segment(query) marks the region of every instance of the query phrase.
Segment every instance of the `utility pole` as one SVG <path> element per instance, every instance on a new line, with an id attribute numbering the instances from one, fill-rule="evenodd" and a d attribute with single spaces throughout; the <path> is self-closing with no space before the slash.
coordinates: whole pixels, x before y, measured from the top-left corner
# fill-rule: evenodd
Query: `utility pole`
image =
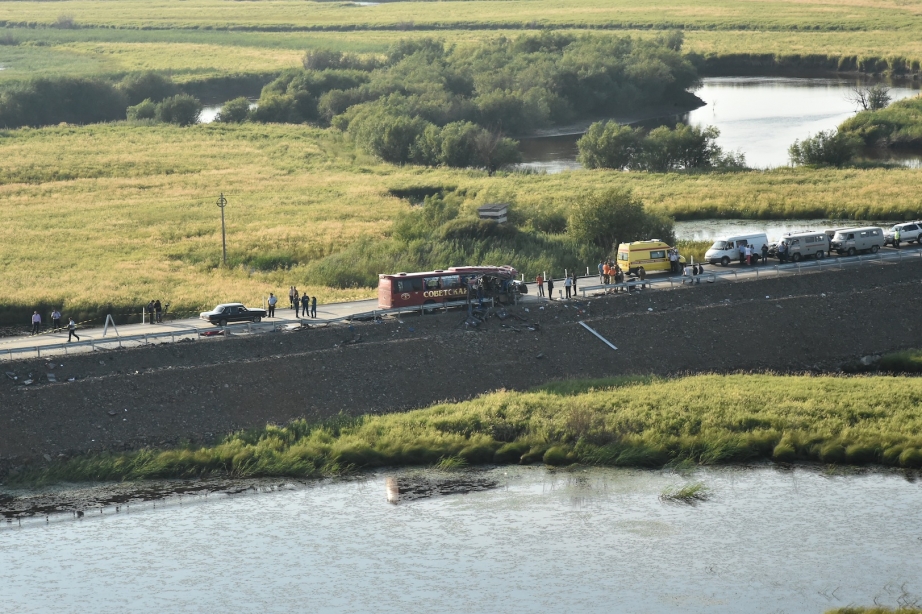
<path id="1" fill-rule="evenodd" d="M 216 204 L 221 210 L 222 234 L 222 260 L 224 265 L 226 266 L 226 237 L 225 222 L 224 209 L 227 204 L 227 199 L 223 196 L 222 192 Z"/>

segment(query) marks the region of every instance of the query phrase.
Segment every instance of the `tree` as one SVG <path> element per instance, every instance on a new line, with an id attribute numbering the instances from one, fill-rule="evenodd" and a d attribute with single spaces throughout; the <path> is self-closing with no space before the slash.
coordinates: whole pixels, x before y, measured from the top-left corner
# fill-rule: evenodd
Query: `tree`
<path id="1" fill-rule="evenodd" d="M 199 100 L 187 94 L 180 94 L 166 99 L 157 105 L 157 119 L 162 122 L 167 123 L 173 123 L 182 126 L 192 125 L 198 123 L 198 119 L 202 109 L 202 106 Z"/>
<path id="2" fill-rule="evenodd" d="M 636 163 L 641 151 L 641 137 L 639 131 L 627 126 L 623 126 L 614 121 L 593 122 L 588 131 L 577 141 L 579 152 L 578 160 L 587 168 L 607 168 L 621 170 L 629 168 Z"/>
<path id="3" fill-rule="evenodd" d="M 250 112 L 250 104 L 248 99 L 244 97 L 239 97 L 229 101 L 224 104 L 215 119 L 219 122 L 230 123 L 242 123 L 248 119 Z"/>
<path id="4" fill-rule="evenodd" d="M 610 253 L 619 243 L 656 238 L 670 243 L 674 242 L 673 222 L 669 219 L 646 211 L 642 202 L 634 197 L 629 189 L 613 188 L 606 191 L 584 197 L 576 202 L 572 209 L 568 224 L 568 232 L 577 241 L 584 244 L 592 244 L 605 253 Z"/>
<path id="5" fill-rule="evenodd" d="M 851 88 L 850 94 L 847 95 L 847 99 L 855 104 L 860 110 L 869 111 L 879 110 L 888 106 L 893 98 L 889 95 L 890 88 L 880 84 L 875 85 L 862 87 L 858 86 Z"/>
<path id="6" fill-rule="evenodd" d="M 796 140 L 789 149 L 789 156 L 793 164 L 841 167 L 851 162 L 859 150 L 863 140 L 857 135 L 835 130 L 817 132 L 815 136 L 806 138 L 802 141 Z"/>
<path id="7" fill-rule="evenodd" d="M 521 153 L 518 147 L 518 141 L 482 129 L 476 137 L 474 145 L 478 166 L 487 169 L 491 175 L 498 169 L 517 163 L 521 161 Z"/>

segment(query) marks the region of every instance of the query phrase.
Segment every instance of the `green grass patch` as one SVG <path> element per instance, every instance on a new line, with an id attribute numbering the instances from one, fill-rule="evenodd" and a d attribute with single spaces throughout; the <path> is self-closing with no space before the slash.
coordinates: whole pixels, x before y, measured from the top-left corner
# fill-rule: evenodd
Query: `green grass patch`
<path id="1" fill-rule="evenodd" d="M 407 413 L 339 419 L 315 424 L 301 421 L 231 434 L 216 446 L 85 456 L 8 476 L 8 483 L 25 483 L 214 476 L 250 477 L 271 476 L 312 477 L 382 466 L 438 466 L 445 468 L 482 464 L 535 463 L 651 467 L 729 464 L 765 459 L 846 464 L 876 463 L 897 467 L 922 468 L 922 382 L 919 378 L 744 375 L 704 375 L 672 379 L 596 380 L 578 392 L 575 382 L 564 394 L 543 389 L 527 392 L 496 392 L 462 403 L 441 404 Z"/>
<path id="2" fill-rule="evenodd" d="M 887 354 L 882 356 L 877 366 L 880 371 L 896 373 L 922 373 L 922 350 L 908 350 Z"/>

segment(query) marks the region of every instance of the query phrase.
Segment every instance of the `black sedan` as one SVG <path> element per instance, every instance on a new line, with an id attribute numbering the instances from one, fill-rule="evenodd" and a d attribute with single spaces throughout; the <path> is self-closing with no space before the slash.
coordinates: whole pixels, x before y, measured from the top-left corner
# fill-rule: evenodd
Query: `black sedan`
<path id="1" fill-rule="evenodd" d="M 239 322 L 243 321 L 256 322 L 260 322 L 262 318 L 266 316 L 266 311 L 262 309 L 249 308 L 240 303 L 218 304 L 214 309 L 208 312 L 202 312 L 199 317 L 217 326 L 226 326 L 231 322 Z"/>

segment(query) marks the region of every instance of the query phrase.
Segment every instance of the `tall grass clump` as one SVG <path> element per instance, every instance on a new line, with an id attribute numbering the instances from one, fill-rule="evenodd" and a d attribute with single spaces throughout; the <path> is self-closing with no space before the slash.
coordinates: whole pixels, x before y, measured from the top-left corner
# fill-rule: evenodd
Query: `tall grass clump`
<path id="1" fill-rule="evenodd" d="M 911 468 L 922 467 L 922 380 L 906 377 L 817 377 L 758 375 L 700 375 L 673 379 L 619 378 L 546 387 L 529 392 L 496 392 L 466 402 L 442 404 L 406 413 L 338 419 L 317 424 L 299 420 L 287 425 L 234 433 L 215 446 L 83 456 L 7 477 L 12 482 L 40 482 L 214 476 L 277 476 L 310 477 L 381 466 L 437 466 L 446 469 L 467 465 L 518 463 L 575 464 L 641 467 L 712 465 L 771 459 L 780 462 L 810 461 L 834 464 L 878 464 Z M 704 495 L 699 487 L 687 495 Z"/>
<path id="2" fill-rule="evenodd" d="M 664 489 L 660 496 L 661 500 L 687 503 L 692 503 L 707 500 L 710 496 L 710 490 L 703 482 L 697 482 L 683 486 L 671 486 Z"/>

